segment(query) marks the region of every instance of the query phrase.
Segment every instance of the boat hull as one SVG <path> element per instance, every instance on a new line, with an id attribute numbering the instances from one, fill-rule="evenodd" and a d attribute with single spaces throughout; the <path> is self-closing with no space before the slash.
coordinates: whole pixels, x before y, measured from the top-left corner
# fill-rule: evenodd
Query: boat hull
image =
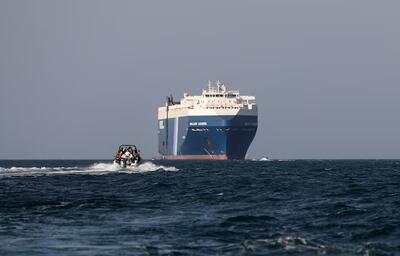
<path id="1" fill-rule="evenodd" d="M 257 115 L 233 115 L 219 116 L 183 116 L 165 119 L 159 119 L 159 128 L 158 133 L 159 151 L 161 159 L 178 160 L 217 160 L 244 159 L 248 149 L 255 136 L 257 129 Z"/>

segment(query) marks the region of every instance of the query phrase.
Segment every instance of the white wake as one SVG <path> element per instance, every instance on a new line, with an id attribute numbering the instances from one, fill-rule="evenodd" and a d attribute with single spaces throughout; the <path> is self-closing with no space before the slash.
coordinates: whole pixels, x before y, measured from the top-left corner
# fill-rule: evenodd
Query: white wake
<path id="1" fill-rule="evenodd" d="M 176 171 L 180 170 L 172 166 L 157 165 L 151 162 L 145 162 L 136 167 L 132 167 L 122 168 L 118 165 L 111 163 L 96 163 L 88 167 L 25 167 L 16 167 L 6 168 L 0 167 L 0 177 L 21 176 L 29 176 L 52 175 L 80 174 L 89 175 L 102 175 L 112 173 L 127 173 L 131 174 L 138 173 L 142 173 L 158 171 Z"/>
<path id="2" fill-rule="evenodd" d="M 159 165 L 157 165 L 151 162 L 145 162 L 139 165 L 140 166 L 135 167 L 129 166 L 131 167 L 122 168 L 118 165 L 111 163 L 96 163 L 89 167 L 90 172 L 91 171 L 113 171 L 133 173 L 147 172 L 156 171 L 178 171 L 178 169 L 174 167 Z"/>

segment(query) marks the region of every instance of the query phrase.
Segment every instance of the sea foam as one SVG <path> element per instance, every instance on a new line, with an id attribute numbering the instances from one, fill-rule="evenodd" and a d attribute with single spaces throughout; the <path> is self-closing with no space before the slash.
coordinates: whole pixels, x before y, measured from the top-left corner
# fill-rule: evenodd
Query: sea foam
<path id="1" fill-rule="evenodd" d="M 0 167 L 0 177 L 21 176 L 56 175 L 80 174 L 87 175 L 102 175 L 112 173 L 141 173 L 159 171 L 178 171 L 178 169 L 172 166 L 157 165 L 151 162 L 145 162 L 136 167 L 132 167 L 122 168 L 119 165 L 111 163 L 103 163 L 99 162 L 101 163 L 96 163 L 88 167 L 46 167 L 14 167 L 8 168 Z"/>

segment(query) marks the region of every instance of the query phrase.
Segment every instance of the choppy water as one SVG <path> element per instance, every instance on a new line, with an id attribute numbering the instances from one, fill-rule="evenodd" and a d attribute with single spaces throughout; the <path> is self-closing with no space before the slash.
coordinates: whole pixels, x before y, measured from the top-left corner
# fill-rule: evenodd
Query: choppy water
<path id="1" fill-rule="evenodd" d="M 137 168 L 120 170 L 108 162 L 82 161 L 0 161 L 0 255 L 267 255 L 315 255 L 319 254 L 348 255 L 400 255 L 400 161 L 372 161 L 278 161 L 264 162 L 242 161 L 204 162 L 148 162 Z"/>

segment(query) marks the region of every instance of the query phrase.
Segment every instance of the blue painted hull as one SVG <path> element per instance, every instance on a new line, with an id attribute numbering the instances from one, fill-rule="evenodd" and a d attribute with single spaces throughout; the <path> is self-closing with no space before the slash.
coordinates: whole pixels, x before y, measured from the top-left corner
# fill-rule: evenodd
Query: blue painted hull
<path id="1" fill-rule="evenodd" d="M 235 115 L 237 116 L 190 116 L 175 118 L 164 119 L 158 120 L 164 124 L 159 126 L 158 134 L 159 152 L 163 159 L 244 159 L 251 143 L 255 136 L 257 129 L 257 116 Z"/>

